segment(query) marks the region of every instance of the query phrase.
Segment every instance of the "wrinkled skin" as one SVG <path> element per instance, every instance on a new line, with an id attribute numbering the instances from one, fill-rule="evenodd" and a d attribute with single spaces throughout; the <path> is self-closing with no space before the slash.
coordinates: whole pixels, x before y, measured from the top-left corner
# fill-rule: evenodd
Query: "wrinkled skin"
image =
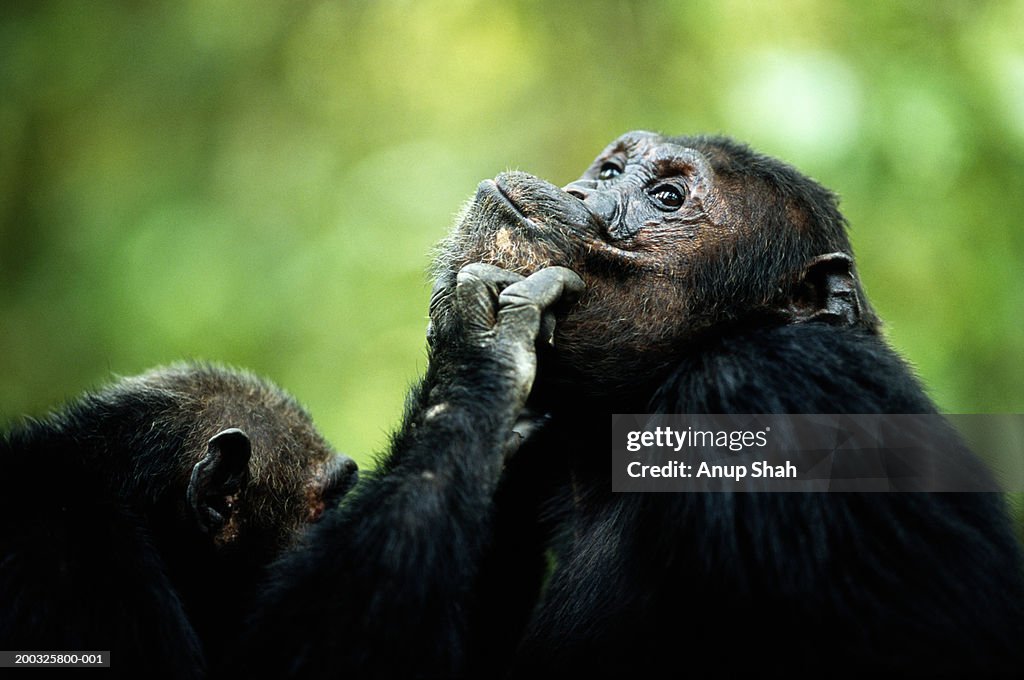
<path id="1" fill-rule="evenodd" d="M 469 263 L 458 272 L 455 286 L 436 286 L 430 305 L 431 323 L 428 329 L 428 340 L 433 352 L 432 362 L 446 369 L 459 367 L 466 363 L 464 355 L 467 351 L 484 353 L 486 361 L 497 363 L 495 374 L 506 386 L 496 386 L 510 397 L 510 411 L 515 414 L 524 407 L 536 375 L 536 342 L 550 342 L 555 326 L 555 314 L 573 305 L 585 289 L 579 275 L 563 267 L 553 266 L 542 268 L 525 276 L 483 263 Z"/>
<path id="2" fill-rule="evenodd" d="M 482 182 L 451 234 L 442 243 L 435 267 L 438 288 L 450 287 L 459 268 L 477 260 L 525 275 L 552 264 L 566 267 L 580 274 L 588 289 L 570 315 L 557 327 L 557 370 L 551 377 L 595 393 L 613 393 L 635 385 L 637 374 L 660 373 L 673 362 L 682 343 L 700 330 L 754 313 L 791 315 L 790 302 L 797 294 L 803 268 L 815 255 L 851 252 L 840 213 L 828 210 L 832 196 L 824 190 L 810 200 L 775 183 L 778 167 L 768 168 L 763 177 L 757 164 L 734 167 L 738 146 L 721 138 L 669 138 L 647 132 L 631 132 L 610 144 L 578 180 L 562 189 L 526 173 L 510 172 Z M 862 312 L 860 322 L 872 328 L 878 323 L 856 283 Z M 830 225 L 823 233 L 806 228 L 814 220 Z"/>

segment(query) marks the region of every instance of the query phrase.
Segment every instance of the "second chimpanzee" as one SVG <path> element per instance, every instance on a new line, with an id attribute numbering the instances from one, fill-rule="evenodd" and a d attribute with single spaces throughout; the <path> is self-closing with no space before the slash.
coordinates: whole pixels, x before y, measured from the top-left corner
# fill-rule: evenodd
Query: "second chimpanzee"
<path id="1" fill-rule="evenodd" d="M 483 262 L 524 276 L 556 264 L 580 273 L 587 289 L 538 356 L 539 369 L 526 411 L 546 415 L 546 424 L 514 457 L 532 473 L 505 479 L 478 583 L 490 624 L 476 628 L 471 648 L 481 670 L 510 665 L 516 674 L 552 673 L 578 677 L 669 668 L 723 673 L 771 669 L 823 674 L 885 670 L 915 672 L 1020 672 L 1024 667 L 1024 579 L 1021 557 L 1001 498 L 994 494 L 768 494 L 614 494 L 609 480 L 611 413 L 934 413 L 936 409 L 903 361 L 887 346 L 859 281 L 842 217 L 831 193 L 784 164 L 720 137 L 671 138 L 641 131 L 624 135 L 609 146 L 579 180 L 561 189 L 524 173 L 507 173 L 484 183 L 445 243 L 437 264 L 438 300 L 449 298 L 463 266 Z M 447 307 L 435 304 L 434 329 L 447 326 Z M 542 591 L 545 564 L 555 565 Z"/>
<path id="2" fill-rule="evenodd" d="M 293 544 L 303 528 L 337 502 L 355 480 L 355 462 L 336 454 L 316 431 L 308 415 L 286 393 L 253 376 L 208 365 L 181 364 L 127 379 L 79 399 L 46 418 L 14 428 L 0 440 L 0 649 L 7 651 L 108 652 L 110 669 L 118 677 L 201 678 L 236 634 L 267 563 Z"/>

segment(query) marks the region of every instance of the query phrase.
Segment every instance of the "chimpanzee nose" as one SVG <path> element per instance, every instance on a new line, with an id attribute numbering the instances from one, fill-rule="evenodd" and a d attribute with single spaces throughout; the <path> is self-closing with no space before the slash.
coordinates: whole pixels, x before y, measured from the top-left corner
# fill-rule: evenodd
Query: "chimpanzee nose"
<path id="1" fill-rule="evenodd" d="M 563 191 L 585 202 L 589 194 L 596 189 L 596 183 L 592 180 L 577 180 L 563 187 Z"/>
<path id="2" fill-rule="evenodd" d="M 616 214 L 617 206 L 616 194 L 599 189 L 596 180 L 578 180 L 565 186 L 562 190 L 583 202 L 591 213 L 600 221 L 607 225 L 612 223 Z"/>

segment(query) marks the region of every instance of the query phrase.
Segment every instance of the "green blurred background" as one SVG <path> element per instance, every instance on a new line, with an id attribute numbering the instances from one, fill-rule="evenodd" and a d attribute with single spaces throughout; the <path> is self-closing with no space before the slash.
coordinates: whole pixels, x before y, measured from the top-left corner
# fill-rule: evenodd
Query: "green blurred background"
<path id="1" fill-rule="evenodd" d="M 841 194 L 866 287 L 886 321 L 892 342 L 916 365 L 942 408 L 955 412 L 1024 412 L 1024 2 L 483 2 L 298 2 L 294 0 L 147 2 L 8 2 L 0 13 L 0 421 L 35 414 L 88 387 L 182 357 L 208 358 L 250 368 L 279 382 L 306 404 L 332 443 L 366 463 L 399 419 L 404 391 L 423 369 L 429 252 L 480 179 L 510 168 L 521 168 L 562 184 L 574 179 L 609 140 L 631 128 L 673 133 L 726 132 L 795 164 Z"/>

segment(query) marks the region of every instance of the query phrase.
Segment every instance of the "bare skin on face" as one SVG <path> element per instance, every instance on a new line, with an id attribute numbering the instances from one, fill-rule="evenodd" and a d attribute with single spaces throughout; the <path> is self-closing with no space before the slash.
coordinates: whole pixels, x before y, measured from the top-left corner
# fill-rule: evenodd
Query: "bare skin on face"
<path id="1" fill-rule="evenodd" d="M 784 262 L 775 251 L 791 252 L 803 227 L 815 221 L 805 201 L 785 195 L 758 173 L 757 162 L 734 167 L 736 144 L 719 138 L 670 138 L 648 132 L 628 132 L 601 152 L 579 179 L 562 188 L 522 172 L 505 173 L 483 182 L 442 247 L 434 269 L 440 285 L 450 285 L 459 269 L 470 262 L 485 262 L 526 276 L 549 265 L 566 266 L 581 275 L 587 291 L 556 331 L 557 358 L 555 376 L 562 374 L 580 388 L 604 392 L 632 382 L 636 372 L 656 372 L 671 362 L 678 348 L 696 333 L 726 319 L 727 315 L 761 309 L 770 314 L 782 307 L 798 283 L 804 252 Z M 818 245 L 804 239 L 818 254 L 850 251 L 841 228 Z M 745 261 L 758 261 L 759 280 L 750 280 L 751 267 L 740 266 Z M 771 216 L 786 215 L 785 224 Z"/>

